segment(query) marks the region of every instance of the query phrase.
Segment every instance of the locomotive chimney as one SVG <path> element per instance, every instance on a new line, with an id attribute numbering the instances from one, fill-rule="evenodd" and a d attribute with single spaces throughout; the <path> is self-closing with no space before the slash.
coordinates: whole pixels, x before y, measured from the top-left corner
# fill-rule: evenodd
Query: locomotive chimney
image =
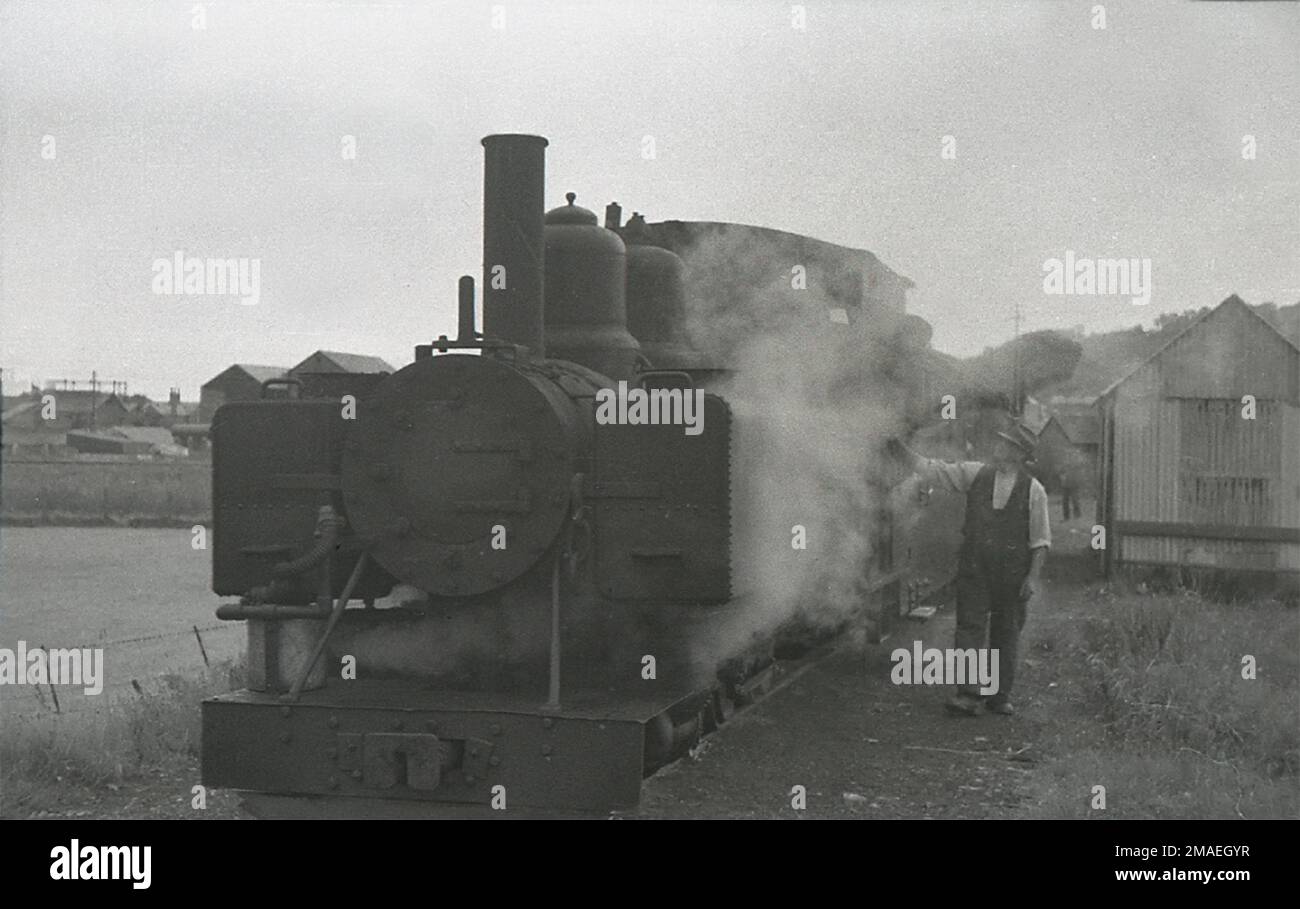
<path id="1" fill-rule="evenodd" d="M 544 183 L 546 138 L 512 133 L 486 136 L 482 141 L 485 150 L 483 283 L 482 287 L 484 335 L 527 347 L 534 357 L 544 357 Z"/>

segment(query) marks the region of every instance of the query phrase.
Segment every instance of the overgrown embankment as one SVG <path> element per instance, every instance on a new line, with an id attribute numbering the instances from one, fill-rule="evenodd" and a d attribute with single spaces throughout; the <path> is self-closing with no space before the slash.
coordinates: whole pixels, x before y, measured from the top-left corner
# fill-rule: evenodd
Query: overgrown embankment
<path id="1" fill-rule="evenodd" d="M 1034 658 L 1056 662 L 1054 691 L 1070 692 L 1069 701 L 1053 704 L 1054 758 L 1037 780 L 1037 815 L 1050 817 L 1215 818 L 1300 817 L 1300 610 L 1277 599 L 1256 596 L 1227 601 L 1185 589 L 1153 594 L 1120 582 L 1111 586 L 1053 584 L 1059 601 L 1039 616 L 1027 633 Z M 1104 787 L 1105 809 L 1099 806 L 1097 786 Z"/>

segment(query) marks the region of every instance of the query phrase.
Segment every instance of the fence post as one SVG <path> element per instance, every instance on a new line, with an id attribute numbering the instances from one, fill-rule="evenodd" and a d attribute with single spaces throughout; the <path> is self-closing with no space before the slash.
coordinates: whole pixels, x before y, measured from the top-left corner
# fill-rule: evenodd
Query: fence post
<path id="1" fill-rule="evenodd" d="M 201 654 L 205 667 L 210 668 L 210 663 L 197 625 L 193 625 L 193 629 Z"/>
<path id="2" fill-rule="evenodd" d="M 55 687 L 52 678 L 49 650 L 45 645 L 41 645 L 39 649 L 45 652 L 47 672 L 47 682 L 49 686 L 56 714 L 61 713 L 61 708 Z"/>

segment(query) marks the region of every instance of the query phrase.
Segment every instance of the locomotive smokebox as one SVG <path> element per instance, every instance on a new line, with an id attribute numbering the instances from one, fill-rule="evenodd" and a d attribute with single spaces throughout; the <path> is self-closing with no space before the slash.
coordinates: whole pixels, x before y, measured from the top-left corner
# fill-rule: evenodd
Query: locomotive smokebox
<path id="1" fill-rule="evenodd" d="M 544 190 L 546 138 L 519 134 L 497 134 L 481 139 L 485 149 L 483 294 L 484 336 L 528 347 L 534 357 L 544 357 L 544 281 L 545 275 Z"/>

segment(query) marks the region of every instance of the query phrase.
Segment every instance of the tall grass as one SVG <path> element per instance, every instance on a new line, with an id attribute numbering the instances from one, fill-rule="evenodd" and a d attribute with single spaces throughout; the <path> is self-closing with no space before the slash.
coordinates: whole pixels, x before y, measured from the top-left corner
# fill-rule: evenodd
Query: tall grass
<path id="1" fill-rule="evenodd" d="M 1083 628 L 1088 664 L 1091 671 L 1093 702 L 1112 740 L 1130 747 L 1185 750 L 1271 777 L 1300 774 L 1300 613 L 1274 603 L 1216 603 L 1189 591 L 1153 597 L 1116 599 L 1104 613 L 1091 617 Z M 1242 678 L 1246 657 L 1255 660 L 1255 679 Z"/>
<path id="2" fill-rule="evenodd" d="M 1201 589 L 1176 589 L 1155 593 L 1121 583 L 1107 588 L 1062 590 L 1055 607 L 1035 617 L 1030 644 L 1034 653 L 1051 653 L 1050 670 L 1064 699 L 1054 702 L 1061 722 L 1053 724 L 1049 749 L 1057 755 L 1035 777 L 1026 816 L 1062 818 L 1294 818 L 1300 815 L 1300 611 L 1275 598 L 1226 601 L 1205 596 Z M 1254 657 L 1256 678 L 1242 678 L 1243 658 Z M 1105 786 L 1105 811 L 1093 805 L 1097 785 Z"/>
<path id="3" fill-rule="evenodd" d="M 102 789 L 176 766 L 192 765 L 200 750 L 200 701 L 205 697 L 244 686 L 242 663 L 226 661 L 195 673 L 163 675 L 141 684 L 138 694 L 116 698 L 97 709 L 71 714 L 3 719 L 4 734 L 0 738 L 0 817 L 21 816 L 42 806 L 58 793 L 77 788 Z"/>

